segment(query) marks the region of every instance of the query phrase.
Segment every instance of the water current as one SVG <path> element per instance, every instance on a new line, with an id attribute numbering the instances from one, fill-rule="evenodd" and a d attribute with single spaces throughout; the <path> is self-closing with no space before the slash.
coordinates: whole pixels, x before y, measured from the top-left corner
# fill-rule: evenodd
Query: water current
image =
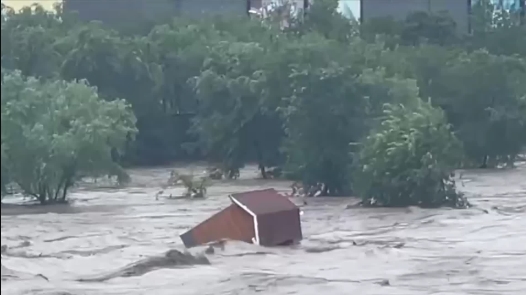
<path id="1" fill-rule="evenodd" d="M 105 187 L 99 183 L 85 184 L 72 193 L 73 206 L 39 207 L 2 206 L 1 241 L 9 250 L 2 253 L 2 295 L 43 294 L 101 295 L 105 294 L 140 295 L 221 295 L 269 294 L 384 295 L 470 294 L 485 295 L 526 294 L 526 164 L 516 169 L 463 172 L 459 186 L 476 208 L 463 210 L 410 208 L 404 209 L 381 209 L 347 208 L 348 204 L 356 201 L 351 198 L 314 198 L 303 206 L 302 224 L 305 238 L 298 247 L 266 248 L 235 242 L 228 243 L 224 250 L 207 256 L 212 264 L 174 269 L 160 269 L 136 277 L 116 278 L 103 282 L 78 282 L 79 278 L 108 272 L 149 256 L 159 255 L 172 248 L 184 249 L 178 235 L 229 204 L 227 195 L 231 193 L 270 187 L 289 192 L 289 183 L 281 181 L 267 181 L 255 179 L 256 170 L 252 168 L 242 172 L 242 180 L 218 182 L 209 189 L 209 197 L 205 200 L 178 200 L 154 197 L 169 174 L 169 169 L 140 169 L 131 171 L 133 182 L 125 188 Z M 163 195 L 180 194 L 183 188 L 164 189 Z M 192 171 L 203 167 L 193 166 Z M 196 247 L 195 252 L 204 250 Z"/>

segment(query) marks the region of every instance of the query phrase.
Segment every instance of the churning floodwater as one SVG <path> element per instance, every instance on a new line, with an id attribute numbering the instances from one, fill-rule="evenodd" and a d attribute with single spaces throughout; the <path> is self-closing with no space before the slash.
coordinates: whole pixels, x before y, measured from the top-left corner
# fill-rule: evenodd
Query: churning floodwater
<path id="1" fill-rule="evenodd" d="M 465 172 L 459 186 L 477 208 L 464 210 L 411 208 L 405 209 L 383 209 L 345 208 L 355 200 L 347 198 L 311 198 L 303 208 L 302 223 L 305 238 L 298 247 L 264 248 L 241 243 L 229 243 L 224 250 L 208 255 L 212 265 L 170 269 L 160 269 L 137 277 L 117 278 L 102 282 L 78 282 L 79 278 L 106 273 L 146 257 L 161 254 L 171 248 L 183 249 L 180 234 L 229 204 L 228 193 L 272 187 L 289 192 L 289 184 L 285 182 L 256 180 L 254 169 L 244 171 L 240 180 L 217 183 L 209 189 L 209 197 L 205 200 L 179 200 L 160 198 L 156 200 L 155 195 L 169 174 L 168 169 L 147 169 L 130 171 L 134 181 L 124 189 L 104 188 L 99 184 L 86 185 L 72 193 L 73 207 L 35 208 L 2 207 L 1 243 L 10 249 L 2 254 L 2 294 L 76 294 L 170 295 L 271 294 L 383 295 L 466 294 L 524 294 L 526 287 L 526 165 L 510 170 Z M 164 190 L 164 195 L 182 193 L 182 187 Z"/>

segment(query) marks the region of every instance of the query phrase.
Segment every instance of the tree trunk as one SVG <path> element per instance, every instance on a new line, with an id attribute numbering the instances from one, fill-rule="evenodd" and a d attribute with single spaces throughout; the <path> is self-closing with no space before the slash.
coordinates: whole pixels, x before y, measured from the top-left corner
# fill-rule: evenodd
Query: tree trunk
<path id="1" fill-rule="evenodd" d="M 267 179 L 268 177 L 267 173 L 266 172 L 265 166 L 260 163 L 259 165 L 259 169 L 261 173 L 263 179 Z"/>
<path id="2" fill-rule="evenodd" d="M 64 186 L 62 194 L 60 201 L 63 202 L 65 202 L 67 195 L 68 190 L 70 187 L 72 183 L 69 179 L 68 179 L 64 185 Z"/>
<path id="3" fill-rule="evenodd" d="M 263 159 L 263 155 L 258 141 L 255 141 L 254 143 L 257 159 L 258 163 L 258 167 L 261 173 L 261 175 L 263 179 L 267 179 L 268 177 L 265 167 Z"/>
<path id="4" fill-rule="evenodd" d="M 485 156 L 484 156 L 482 164 L 480 167 L 481 169 L 485 169 L 487 168 L 488 160 L 489 157 L 487 155 Z"/>
<path id="5" fill-rule="evenodd" d="M 516 156 L 514 155 L 508 155 L 506 158 L 506 166 L 509 168 L 514 168 L 515 166 Z"/>
<path id="6" fill-rule="evenodd" d="M 330 186 L 328 184 L 324 184 L 322 190 L 321 195 L 324 196 L 328 196 L 330 193 Z"/>

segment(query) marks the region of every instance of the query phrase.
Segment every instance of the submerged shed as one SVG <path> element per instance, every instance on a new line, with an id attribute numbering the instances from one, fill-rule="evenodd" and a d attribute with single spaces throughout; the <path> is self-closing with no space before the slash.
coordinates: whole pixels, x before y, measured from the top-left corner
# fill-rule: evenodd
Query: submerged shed
<path id="1" fill-rule="evenodd" d="M 212 216 L 180 236 L 184 244 L 188 248 L 224 239 L 235 240 L 266 246 L 275 246 L 298 242 L 302 239 L 302 234 L 299 208 L 286 197 L 282 196 L 275 189 L 265 189 L 229 195 L 232 202 L 230 206 Z"/>

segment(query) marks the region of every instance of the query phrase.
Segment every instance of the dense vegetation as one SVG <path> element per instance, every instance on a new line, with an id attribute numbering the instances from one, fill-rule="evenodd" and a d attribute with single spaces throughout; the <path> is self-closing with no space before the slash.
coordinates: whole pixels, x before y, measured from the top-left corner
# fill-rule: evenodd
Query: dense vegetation
<path id="1" fill-rule="evenodd" d="M 12 181 L 16 182 L 25 193 L 44 203 L 65 201 L 68 190 L 79 177 L 86 176 L 115 175 L 121 182 L 127 179 L 126 174 L 111 158 L 116 151 L 122 153 L 130 136 L 136 132 L 134 117 L 123 100 L 116 100 L 109 102 L 99 99 L 95 89 L 89 87 L 83 82 L 68 82 L 61 80 L 45 83 L 33 78 L 25 78 L 17 71 L 2 76 L 2 117 L 1 121 L 2 139 L 6 161 L 2 163 Z"/>
<path id="2" fill-rule="evenodd" d="M 312 5 L 308 13 L 299 17 L 279 12 L 265 19 L 223 18 L 192 20 L 178 19 L 153 26 L 149 23 L 118 31 L 96 22 L 82 23 L 59 9 L 51 14 L 37 6 L 16 12 L 3 5 L 1 34 L 2 90 L 2 188 L 7 181 L 33 186 L 43 181 L 25 174 L 30 166 L 52 169 L 52 192 L 58 192 L 57 178 L 76 157 L 84 162 L 74 177 L 95 173 L 116 173 L 116 162 L 134 165 L 156 165 L 178 160 L 205 159 L 217 163 L 233 178 L 247 162 L 257 162 L 263 177 L 269 177 L 268 168 L 282 167 L 284 177 L 300 180 L 307 188 L 321 185 L 325 195 L 347 195 L 353 192 L 359 193 L 367 203 L 389 206 L 463 206 L 451 178 L 454 168 L 511 164 L 526 144 L 526 29 L 514 14 L 498 10 L 483 0 L 474 8 L 473 33 L 469 35 L 459 33 L 453 21 L 445 15 L 413 14 L 403 21 L 380 19 L 360 24 L 348 20 L 336 12 L 336 0 L 319 0 Z M 101 133 L 77 129 L 70 134 L 48 118 L 51 112 L 78 112 L 82 124 L 102 123 Z M 37 113 L 30 121 L 16 121 L 10 110 L 18 99 L 17 111 L 30 110 Z M 16 132 L 16 127 L 31 130 L 44 127 L 42 135 Z M 22 148 L 37 140 L 36 136 L 48 136 L 40 145 Z M 64 137 L 63 146 L 55 146 L 53 133 Z M 130 116 L 120 97 L 130 104 L 135 117 Z M 126 157 L 122 159 L 113 155 L 126 147 Z M 21 152 L 30 154 L 22 163 L 18 163 Z M 138 132 L 135 142 L 130 142 L 135 135 L 134 118 Z M 26 193 L 40 195 L 32 186 Z M 20 86 L 34 89 L 30 94 Z M 106 130 L 110 126 L 117 126 L 111 133 Z"/>

